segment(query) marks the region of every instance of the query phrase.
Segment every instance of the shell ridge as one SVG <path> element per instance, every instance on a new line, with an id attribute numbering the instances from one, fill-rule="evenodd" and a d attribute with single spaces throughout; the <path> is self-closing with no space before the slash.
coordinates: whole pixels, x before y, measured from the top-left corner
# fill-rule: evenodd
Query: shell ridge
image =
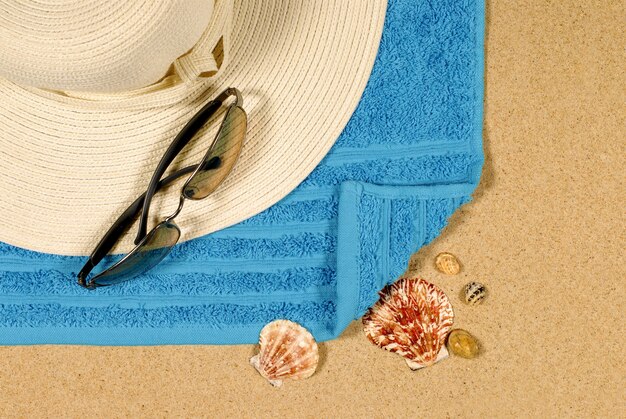
<path id="1" fill-rule="evenodd" d="M 276 366 L 274 373 L 274 375 L 278 377 L 288 374 L 292 371 L 292 368 L 295 368 L 300 365 L 305 364 L 304 361 L 308 359 L 308 357 L 305 351 L 291 351 L 295 348 L 298 347 L 297 340 L 294 340 L 289 347 L 288 350 L 283 351 L 281 356 L 284 361 L 282 364 Z"/>

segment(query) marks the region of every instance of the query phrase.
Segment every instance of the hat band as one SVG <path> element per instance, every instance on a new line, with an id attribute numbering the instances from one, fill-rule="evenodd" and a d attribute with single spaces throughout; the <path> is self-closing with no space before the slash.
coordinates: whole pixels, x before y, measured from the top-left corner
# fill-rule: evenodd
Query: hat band
<path id="1" fill-rule="evenodd" d="M 169 74 L 158 82 L 146 87 L 127 92 L 107 93 L 97 93 L 70 91 L 57 91 L 27 86 L 22 87 L 27 90 L 42 97 L 67 103 L 79 101 L 81 107 L 94 110 L 114 108 L 118 110 L 139 110 L 158 107 L 167 107 L 188 99 L 192 91 L 205 90 L 210 80 L 226 67 L 230 42 L 233 14 L 233 0 L 216 0 L 211 22 L 196 45 L 187 53 L 175 60 Z"/>

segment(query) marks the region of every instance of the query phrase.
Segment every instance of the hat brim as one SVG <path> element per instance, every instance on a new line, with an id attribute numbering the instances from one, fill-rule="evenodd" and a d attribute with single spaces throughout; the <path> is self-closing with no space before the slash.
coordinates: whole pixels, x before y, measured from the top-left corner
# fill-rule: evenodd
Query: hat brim
<path id="1" fill-rule="evenodd" d="M 335 0 L 315 1 L 288 1 L 242 0 L 236 2 L 230 58 L 227 68 L 214 79 L 191 90 L 186 99 L 172 106 L 133 109 L 90 107 L 87 100 L 25 88 L 0 78 L 0 208 L 4 220 L 0 229 L 0 241 L 32 250 L 65 255 L 88 255 L 101 236 L 128 204 L 144 191 L 158 161 L 174 136 L 202 104 L 229 86 L 237 87 L 243 94 L 249 123 L 246 143 L 235 169 L 217 191 L 206 199 L 188 204 L 177 220 L 183 232 L 182 241 L 207 234 L 240 222 L 266 209 L 284 197 L 306 178 L 332 147 L 358 104 L 374 63 L 385 19 L 386 1 Z M 211 127 L 193 141 L 175 162 L 171 170 L 198 162 L 206 151 L 208 137 L 214 134 L 216 127 Z M 172 212 L 178 204 L 179 184 L 157 195 L 151 210 L 152 222 Z M 132 234 L 127 234 L 116 248 L 116 253 L 132 249 Z"/>

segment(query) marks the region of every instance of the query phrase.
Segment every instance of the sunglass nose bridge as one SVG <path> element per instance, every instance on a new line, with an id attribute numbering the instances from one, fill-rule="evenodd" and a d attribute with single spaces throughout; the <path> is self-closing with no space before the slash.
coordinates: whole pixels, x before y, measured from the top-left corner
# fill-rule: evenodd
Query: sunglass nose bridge
<path id="1" fill-rule="evenodd" d="M 169 216 L 165 218 L 165 222 L 169 222 L 173 220 L 182 210 L 183 207 L 186 200 L 185 196 L 182 193 L 179 197 L 179 204 L 175 212 Z"/>

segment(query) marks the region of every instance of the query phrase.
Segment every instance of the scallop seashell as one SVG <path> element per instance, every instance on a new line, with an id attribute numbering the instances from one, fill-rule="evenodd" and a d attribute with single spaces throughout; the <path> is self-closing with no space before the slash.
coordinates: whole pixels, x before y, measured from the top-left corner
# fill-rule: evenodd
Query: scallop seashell
<path id="1" fill-rule="evenodd" d="M 469 282 L 463 289 L 463 295 L 465 302 L 469 305 L 478 305 L 482 302 L 486 295 L 486 289 L 484 285 L 478 282 Z"/>
<path id="2" fill-rule="evenodd" d="M 455 329 L 450 332 L 448 336 L 447 343 L 448 350 L 455 355 L 469 359 L 477 357 L 479 353 L 479 346 L 477 340 L 468 332 L 462 329 Z"/>
<path id="3" fill-rule="evenodd" d="M 260 346 L 260 352 L 251 358 L 250 362 L 262 376 L 266 378 L 273 386 L 280 387 L 285 379 L 290 379 L 294 380 L 308 378 L 315 372 L 319 360 L 318 345 L 309 331 L 298 324 L 288 320 L 277 320 L 268 324 L 261 330 L 259 342 Z"/>
<path id="4" fill-rule="evenodd" d="M 459 273 L 461 269 L 460 263 L 454 255 L 450 253 L 445 252 L 437 255 L 435 259 L 435 266 L 439 272 L 449 275 L 455 275 Z"/>
<path id="5" fill-rule="evenodd" d="M 405 358 L 410 368 L 414 370 L 431 365 L 438 361 L 447 357 L 448 353 L 445 344 L 446 337 L 453 324 L 454 315 L 450 301 L 443 291 L 436 286 L 418 277 L 413 278 L 403 278 L 395 283 L 384 288 L 380 293 L 381 298 L 365 315 L 363 319 L 365 333 L 368 339 L 374 344 L 389 351 L 397 353 Z"/>

